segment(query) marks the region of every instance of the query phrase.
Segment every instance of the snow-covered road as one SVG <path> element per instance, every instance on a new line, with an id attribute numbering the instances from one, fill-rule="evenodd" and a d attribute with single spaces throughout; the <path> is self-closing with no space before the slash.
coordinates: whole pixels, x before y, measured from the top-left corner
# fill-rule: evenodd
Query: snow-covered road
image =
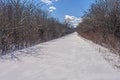
<path id="1" fill-rule="evenodd" d="M 103 57 L 95 47 L 97 47 L 92 43 L 90 43 L 77 35 L 77 33 L 74 33 L 56 40 L 54 40 L 44 43 L 37 45 L 33 47 L 22 50 L 23 51 L 15 52 L 17 53 L 20 60 L 19 61 L 15 60 L 1 60 L 0 63 L 0 80 L 120 80 L 120 72 L 119 72 L 112 67 Z M 22 53 L 27 53 L 29 54 L 20 55 L 18 55 Z"/>

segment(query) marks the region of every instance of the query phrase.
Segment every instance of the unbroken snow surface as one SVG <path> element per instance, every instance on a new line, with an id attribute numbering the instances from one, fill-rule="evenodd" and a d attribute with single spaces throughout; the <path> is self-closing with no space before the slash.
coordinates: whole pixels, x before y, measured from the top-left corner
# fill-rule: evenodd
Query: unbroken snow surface
<path id="1" fill-rule="evenodd" d="M 19 57 L 18 61 L 14 59 L 12 60 L 6 58 L 10 56 L 4 57 L 6 56 L 2 57 L 7 59 L 6 60 L 2 59 L 1 58 L 0 65 L 0 80 L 120 80 L 120 72 L 119 72 L 112 67 L 103 57 L 99 51 L 94 47 L 98 47 L 98 46 L 78 36 L 77 33 L 74 33 L 56 40 L 54 40 L 44 43 L 40 44 L 30 48 L 25 49 L 20 51 L 16 51 L 15 53 L 17 57 Z M 22 52 L 22 56 L 21 54 Z"/>

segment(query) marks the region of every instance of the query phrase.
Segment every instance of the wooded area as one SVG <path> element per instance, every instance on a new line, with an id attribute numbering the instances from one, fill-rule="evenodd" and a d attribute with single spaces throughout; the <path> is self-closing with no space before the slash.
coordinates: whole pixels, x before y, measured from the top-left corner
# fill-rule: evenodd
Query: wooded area
<path id="1" fill-rule="evenodd" d="M 0 54 L 3 55 L 4 55 L 10 52 L 21 49 L 37 44 L 41 42 L 47 41 L 53 39 L 63 36 L 66 34 L 70 33 L 74 30 L 67 25 L 68 24 L 62 23 L 61 23 L 56 19 L 52 17 L 50 17 L 47 11 L 43 11 L 41 8 L 42 4 L 35 4 L 34 0 L 0 0 Z"/>
<path id="2" fill-rule="evenodd" d="M 120 0 L 96 0 L 95 3 L 92 4 L 90 9 L 89 10 L 85 12 L 84 16 L 82 17 L 83 19 L 81 23 L 80 23 L 78 28 L 77 29 L 77 30 L 82 36 L 95 42 L 96 43 L 100 44 L 111 49 L 116 49 L 114 50 L 118 52 L 119 54 L 120 52 Z"/>

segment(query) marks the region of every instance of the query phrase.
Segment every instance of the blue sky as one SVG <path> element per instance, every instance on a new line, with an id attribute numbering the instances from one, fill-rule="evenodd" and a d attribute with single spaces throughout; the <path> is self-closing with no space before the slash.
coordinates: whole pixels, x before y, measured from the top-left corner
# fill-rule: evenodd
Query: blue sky
<path id="1" fill-rule="evenodd" d="M 52 15 L 59 18 L 61 20 L 63 20 L 65 15 L 69 15 L 77 17 L 81 17 L 84 13 L 85 10 L 89 9 L 90 5 L 90 4 L 94 2 L 94 0 L 59 0 L 58 2 L 54 3 L 54 5 L 56 8 L 56 10 L 52 12 Z"/>
<path id="2" fill-rule="evenodd" d="M 54 17 L 59 19 L 60 21 L 64 21 L 66 14 L 67 16 L 67 18 L 71 19 L 75 18 L 74 19 L 76 18 L 77 21 L 84 13 L 84 11 L 87 11 L 90 7 L 90 5 L 96 0 L 39 0 L 45 4 L 43 7 L 43 9 L 45 9 L 49 11 L 50 11 L 50 15 Z"/>

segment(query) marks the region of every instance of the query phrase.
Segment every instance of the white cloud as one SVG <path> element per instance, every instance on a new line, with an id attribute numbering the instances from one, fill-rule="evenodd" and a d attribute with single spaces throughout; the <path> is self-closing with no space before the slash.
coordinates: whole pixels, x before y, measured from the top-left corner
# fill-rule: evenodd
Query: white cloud
<path id="1" fill-rule="evenodd" d="M 42 0 L 40 1 L 48 5 L 52 4 L 52 1 L 50 0 Z"/>
<path id="2" fill-rule="evenodd" d="M 47 5 L 50 5 L 54 3 L 52 2 L 57 2 L 59 0 L 42 0 L 40 1 Z"/>
<path id="3" fill-rule="evenodd" d="M 49 8 L 49 12 L 54 12 L 52 11 L 56 10 L 56 7 L 52 6 L 50 7 Z"/>
<path id="4" fill-rule="evenodd" d="M 74 27 L 78 26 L 78 25 L 82 20 L 82 18 L 78 18 L 74 16 L 66 15 L 65 16 L 65 22 L 66 22 L 72 26 L 74 26 Z"/>
<path id="5" fill-rule="evenodd" d="M 41 2 L 49 7 L 48 9 L 49 13 L 54 12 L 52 11 L 56 10 L 56 7 L 53 6 L 55 2 L 58 2 L 60 0 L 40 0 Z"/>

